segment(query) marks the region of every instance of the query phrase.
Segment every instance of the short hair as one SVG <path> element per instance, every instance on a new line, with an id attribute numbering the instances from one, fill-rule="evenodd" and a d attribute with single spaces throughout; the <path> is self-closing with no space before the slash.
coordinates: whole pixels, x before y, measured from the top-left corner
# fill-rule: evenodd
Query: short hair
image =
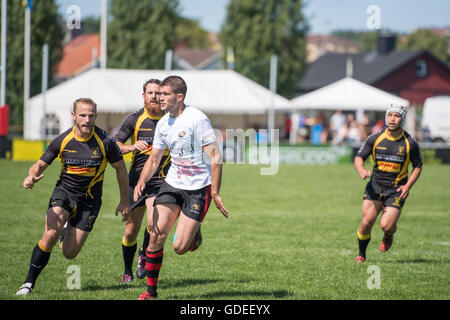
<path id="1" fill-rule="evenodd" d="M 84 103 L 93 106 L 95 110 L 96 113 L 97 111 L 97 104 L 90 98 L 78 98 L 80 99 L 75 100 L 73 104 L 73 111 L 75 114 L 76 110 L 76 109 L 79 103 Z"/>
<path id="2" fill-rule="evenodd" d="M 182 94 L 186 97 L 187 87 L 186 83 L 181 77 L 177 76 L 167 76 L 160 84 L 160 86 L 170 86 L 174 93 L 178 94 Z"/>
<path id="3" fill-rule="evenodd" d="M 160 83 L 162 82 L 158 79 L 148 79 L 150 80 L 146 80 L 143 85 L 143 93 L 147 92 L 146 91 L 146 86 L 149 84 L 154 83 L 158 85 L 162 84 Z"/>

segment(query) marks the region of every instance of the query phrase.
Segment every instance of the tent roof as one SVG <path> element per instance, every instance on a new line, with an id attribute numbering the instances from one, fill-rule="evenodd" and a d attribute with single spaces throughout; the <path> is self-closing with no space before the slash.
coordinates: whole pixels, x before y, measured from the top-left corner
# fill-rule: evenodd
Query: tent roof
<path id="1" fill-rule="evenodd" d="M 393 103 L 403 104 L 409 107 L 409 101 L 349 77 L 346 77 L 331 84 L 293 99 L 291 101 L 293 109 L 314 109 L 333 110 L 337 109 L 348 110 L 366 110 L 385 111 L 388 106 Z"/>
<path id="2" fill-rule="evenodd" d="M 135 111 L 142 103 L 142 86 L 145 80 L 152 78 L 162 79 L 170 75 L 179 75 L 186 81 L 188 88 L 185 102 L 198 108 L 207 113 L 264 114 L 272 104 L 278 108 L 290 106 L 290 101 L 279 95 L 273 95 L 271 91 L 264 87 L 232 70 L 173 70 L 169 71 L 159 70 L 135 70 L 113 69 L 92 69 L 48 90 L 46 96 L 46 111 L 50 112 L 71 106 L 74 100 L 81 97 L 90 97 L 97 103 L 99 112 L 114 113 L 127 113 Z M 42 106 L 43 99 L 41 94 L 31 98 L 30 106 Z"/>

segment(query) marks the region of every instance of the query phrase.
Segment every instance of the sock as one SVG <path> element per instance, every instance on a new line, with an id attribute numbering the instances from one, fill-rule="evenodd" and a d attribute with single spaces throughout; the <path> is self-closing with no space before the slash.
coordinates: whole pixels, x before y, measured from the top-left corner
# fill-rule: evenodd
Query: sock
<path id="1" fill-rule="evenodd" d="M 43 246 L 40 239 L 38 243 L 34 248 L 32 254 L 29 268 L 27 277 L 24 283 L 28 282 L 32 283 L 32 289 L 34 287 L 36 280 L 41 272 L 47 264 L 49 260 L 51 252 L 51 249 L 48 249 Z"/>
<path id="2" fill-rule="evenodd" d="M 148 245 L 150 238 L 150 234 L 148 228 L 146 228 L 144 232 L 144 237 L 143 241 L 142 246 L 139 250 L 139 255 L 145 257 L 146 255 L 145 250 L 148 246 Z"/>
<path id="3" fill-rule="evenodd" d="M 125 241 L 125 238 L 123 238 L 122 243 L 122 249 L 124 264 L 124 274 L 133 275 L 132 268 L 134 256 L 137 249 L 137 242 L 135 241 L 129 243 Z"/>
<path id="4" fill-rule="evenodd" d="M 357 235 L 359 247 L 359 255 L 363 257 L 365 260 L 366 256 L 366 249 L 371 239 L 371 234 L 365 235 L 361 235 L 358 230 Z"/>
<path id="5" fill-rule="evenodd" d="M 163 248 L 159 250 L 154 252 L 146 251 L 146 262 L 147 284 L 147 290 L 152 297 L 157 297 L 156 289 L 160 270 L 162 265 L 163 257 Z"/>

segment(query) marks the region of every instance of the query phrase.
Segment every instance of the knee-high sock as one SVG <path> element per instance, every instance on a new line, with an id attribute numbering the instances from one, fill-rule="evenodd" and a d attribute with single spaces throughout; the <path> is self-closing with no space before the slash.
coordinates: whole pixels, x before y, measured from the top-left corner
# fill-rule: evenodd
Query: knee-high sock
<path id="1" fill-rule="evenodd" d="M 124 264 L 124 273 L 129 275 L 133 275 L 132 269 L 133 261 L 135 253 L 137 249 L 137 242 L 135 241 L 129 243 L 125 241 L 125 238 L 123 238 L 122 243 L 122 249 Z"/>
<path id="2" fill-rule="evenodd" d="M 156 291 L 159 274 L 162 265 L 163 257 L 163 248 L 155 252 L 146 251 L 146 262 L 147 284 L 147 290 L 151 296 L 156 297 L 157 295 Z"/>
<path id="3" fill-rule="evenodd" d="M 365 260 L 366 256 L 366 250 L 369 243 L 371 239 L 371 234 L 365 235 L 361 235 L 358 230 L 357 234 L 359 249 L 359 255 L 363 257 Z"/>
<path id="4" fill-rule="evenodd" d="M 150 238 L 150 234 L 148 228 L 146 228 L 144 232 L 144 236 L 142 246 L 139 250 L 139 255 L 143 257 L 147 256 L 146 255 L 146 249 L 148 246 L 148 245 Z"/>
<path id="5" fill-rule="evenodd" d="M 29 268 L 27 276 L 25 283 L 28 282 L 32 283 L 32 287 L 34 287 L 36 280 L 41 272 L 47 264 L 49 260 L 51 252 L 51 249 L 48 249 L 43 246 L 40 239 L 38 243 L 34 248 L 32 254 Z"/>

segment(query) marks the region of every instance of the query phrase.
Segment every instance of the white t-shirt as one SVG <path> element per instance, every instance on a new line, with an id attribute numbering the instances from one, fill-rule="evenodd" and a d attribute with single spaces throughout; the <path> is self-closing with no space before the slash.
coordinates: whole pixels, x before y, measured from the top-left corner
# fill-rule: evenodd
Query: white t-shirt
<path id="1" fill-rule="evenodd" d="M 187 105 L 185 109 L 177 118 L 172 118 L 169 112 L 157 122 L 153 144 L 153 148 L 164 150 L 168 147 L 170 154 L 172 163 L 166 178 L 167 183 L 176 188 L 187 190 L 195 190 L 200 189 L 212 183 L 210 160 L 208 156 L 203 153 L 202 147 L 215 141 L 216 137 L 211 125 L 210 121 L 203 112 L 196 108 Z"/>

